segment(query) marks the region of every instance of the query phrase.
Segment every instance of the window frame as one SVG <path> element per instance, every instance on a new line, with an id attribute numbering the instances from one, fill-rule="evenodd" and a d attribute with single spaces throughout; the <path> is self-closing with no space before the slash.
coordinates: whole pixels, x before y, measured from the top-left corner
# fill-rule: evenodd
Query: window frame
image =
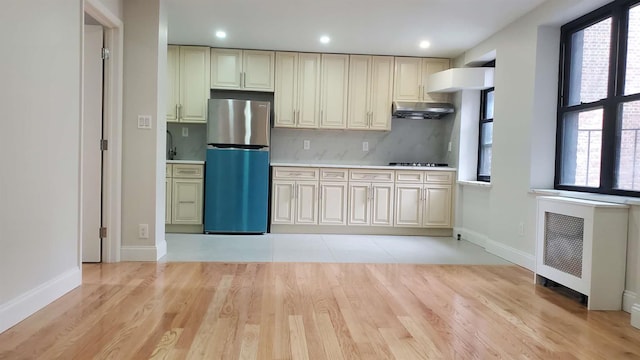
<path id="1" fill-rule="evenodd" d="M 615 188 L 618 157 L 618 143 L 617 138 L 619 127 L 620 105 L 629 102 L 640 100 L 640 94 L 624 95 L 626 71 L 628 28 L 628 14 L 631 7 L 640 6 L 640 0 L 617 0 L 562 26 L 561 31 L 559 73 L 555 166 L 554 189 L 625 196 L 640 197 L 640 190 L 636 191 L 619 189 Z M 571 58 L 571 41 L 574 34 L 587 28 L 603 20 L 611 16 L 611 43 L 609 57 L 608 86 L 606 98 L 591 102 L 574 105 L 569 105 Z M 599 109 L 603 109 L 602 141 L 600 171 L 600 187 L 593 187 L 561 184 L 564 129 L 564 116 L 568 113 Z"/>
<path id="2" fill-rule="evenodd" d="M 487 96 L 490 92 L 494 92 L 494 109 L 495 107 L 495 86 L 487 89 L 481 90 L 481 94 L 480 99 L 481 99 L 479 119 L 478 153 L 477 176 L 477 181 L 486 182 L 491 182 L 491 168 L 489 171 L 489 175 L 481 175 L 480 172 L 483 156 L 482 158 L 482 153 L 483 125 L 487 123 L 493 123 L 495 118 L 485 118 L 486 111 L 487 107 Z M 493 62 L 489 64 L 493 67 L 495 63 Z M 491 148 L 493 152 L 493 141 Z"/>

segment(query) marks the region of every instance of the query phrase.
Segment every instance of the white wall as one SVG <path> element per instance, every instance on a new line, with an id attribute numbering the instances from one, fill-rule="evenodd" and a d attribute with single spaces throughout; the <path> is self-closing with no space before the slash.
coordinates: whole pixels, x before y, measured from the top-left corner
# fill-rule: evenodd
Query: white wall
<path id="1" fill-rule="evenodd" d="M 122 260 L 156 260 L 166 252 L 166 243 L 164 239 L 164 185 L 165 173 L 164 156 L 166 140 L 165 99 L 167 23 L 163 0 L 126 0 L 124 4 L 124 86 L 123 119 L 122 237 Z M 137 115 L 152 115 L 152 129 L 137 129 Z M 138 238 L 138 224 L 149 224 L 149 239 Z"/>
<path id="2" fill-rule="evenodd" d="M 0 332 L 6 329 L 80 284 L 79 249 L 80 214 L 79 210 L 81 75 L 81 27 L 83 22 L 82 3 L 78 0 L 30 0 L 8 0 L 3 3 L 3 10 L 0 14 L 0 42 L 5 50 L 2 55 L 0 103 L 3 110 L 0 125 L 0 152 L 3 156 L 3 169 L 0 173 Z"/>
<path id="3" fill-rule="evenodd" d="M 454 62 L 460 65 L 471 63 L 491 52 L 496 52 L 494 139 L 492 178 L 492 186 L 487 188 L 460 186 L 457 201 L 456 230 L 479 242 L 486 241 L 487 250 L 497 253 L 523 266 L 532 267 L 535 250 L 535 231 L 536 197 L 528 193 L 530 188 L 553 188 L 554 163 L 560 26 L 609 2 L 608 0 L 556 0 L 547 2 L 467 52 Z M 629 215 L 627 270 L 624 309 L 632 312 L 632 318 L 640 327 L 640 308 L 638 296 L 640 289 L 640 206 L 631 206 Z M 461 142 L 459 130 L 452 135 L 454 143 Z M 524 235 L 519 234 L 519 222 L 524 224 Z M 460 128 L 460 118 L 456 117 L 455 130 Z M 461 97 L 456 96 L 457 105 L 463 104 Z M 488 214 L 481 209 L 489 209 Z"/>

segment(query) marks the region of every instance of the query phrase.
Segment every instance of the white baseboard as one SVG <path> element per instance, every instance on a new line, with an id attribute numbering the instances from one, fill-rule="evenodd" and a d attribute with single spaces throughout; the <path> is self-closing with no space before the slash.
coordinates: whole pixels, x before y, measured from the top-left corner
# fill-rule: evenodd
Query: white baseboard
<path id="1" fill-rule="evenodd" d="M 149 261 L 153 262 L 157 260 L 166 255 L 167 251 L 167 245 L 165 240 L 162 240 L 161 242 L 155 245 L 141 246 L 121 246 L 121 261 Z"/>
<path id="2" fill-rule="evenodd" d="M 477 232 L 462 228 L 453 228 L 453 237 L 456 238 L 459 233 L 462 239 L 466 240 L 479 246 L 485 248 L 487 243 L 489 239 L 484 235 Z"/>
<path id="3" fill-rule="evenodd" d="M 636 303 L 637 299 L 637 294 L 634 292 L 627 290 L 625 290 L 623 294 L 623 302 L 622 307 L 624 312 L 631 313 L 633 305 Z"/>
<path id="4" fill-rule="evenodd" d="M 75 288 L 81 285 L 82 281 L 82 273 L 80 268 L 74 268 L 22 294 L 6 303 L 0 305 L 0 334 L 20 322 Z"/>
<path id="5" fill-rule="evenodd" d="M 640 329 L 640 303 L 637 303 L 632 306 L 631 311 L 631 325 L 636 328 Z"/>
<path id="6" fill-rule="evenodd" d="M 535 256 L 492 240 L 484 235 L 473 231 L 462 228 L 454 228 L 454 239 L 459 233 L 463 239 L 485 248 L 486 251 L 513 263 L 533 271 L 535 270 Z"/>

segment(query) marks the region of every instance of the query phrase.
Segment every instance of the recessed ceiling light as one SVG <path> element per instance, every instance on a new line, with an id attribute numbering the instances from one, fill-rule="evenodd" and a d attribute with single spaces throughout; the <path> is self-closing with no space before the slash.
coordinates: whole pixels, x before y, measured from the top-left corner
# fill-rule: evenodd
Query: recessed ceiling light
<path id="1" fill-rule="evenodd" d="M 216 37 L 220 38 L 221 39 L 226 38 L 226 32 L 222 31 L 216 31 Z"/>
<path id="2" fill-rule="evenodd" d="M 330 37 L 326 36 L 321 36 L 320 38 L 320 42 L 324 44 L 328 44 L 330 41 Z"/>
<path id="3" fill-rule="evenodd" d="M 430 47 L 430 42 L 425 40 L 426 41 L 421 41 L 419 45 L 420 47 L 421 48 L 425 49 Z"/>

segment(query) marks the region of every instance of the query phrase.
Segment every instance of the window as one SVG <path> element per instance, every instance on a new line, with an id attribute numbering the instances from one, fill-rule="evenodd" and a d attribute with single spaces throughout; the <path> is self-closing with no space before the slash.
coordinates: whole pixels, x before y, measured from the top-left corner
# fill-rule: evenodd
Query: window
<path id="1" fill-rule="evenodd" d="M 478 181 L 490 181 L 491 171 L 492 150 L 493 134 L 494 100 L 494 88 L 481 91 L 481 105 L 480 122 L 479 141 L 478 164 L 478 172 L 477 177 Z"/>
<path id="2" fill-rule="evenodd" d="M 562 27 L 561 60 L 561 76 L 559 96 L 555 188 L 560 189 L 640 197 L 640 0 L 618 0 Z"/>

